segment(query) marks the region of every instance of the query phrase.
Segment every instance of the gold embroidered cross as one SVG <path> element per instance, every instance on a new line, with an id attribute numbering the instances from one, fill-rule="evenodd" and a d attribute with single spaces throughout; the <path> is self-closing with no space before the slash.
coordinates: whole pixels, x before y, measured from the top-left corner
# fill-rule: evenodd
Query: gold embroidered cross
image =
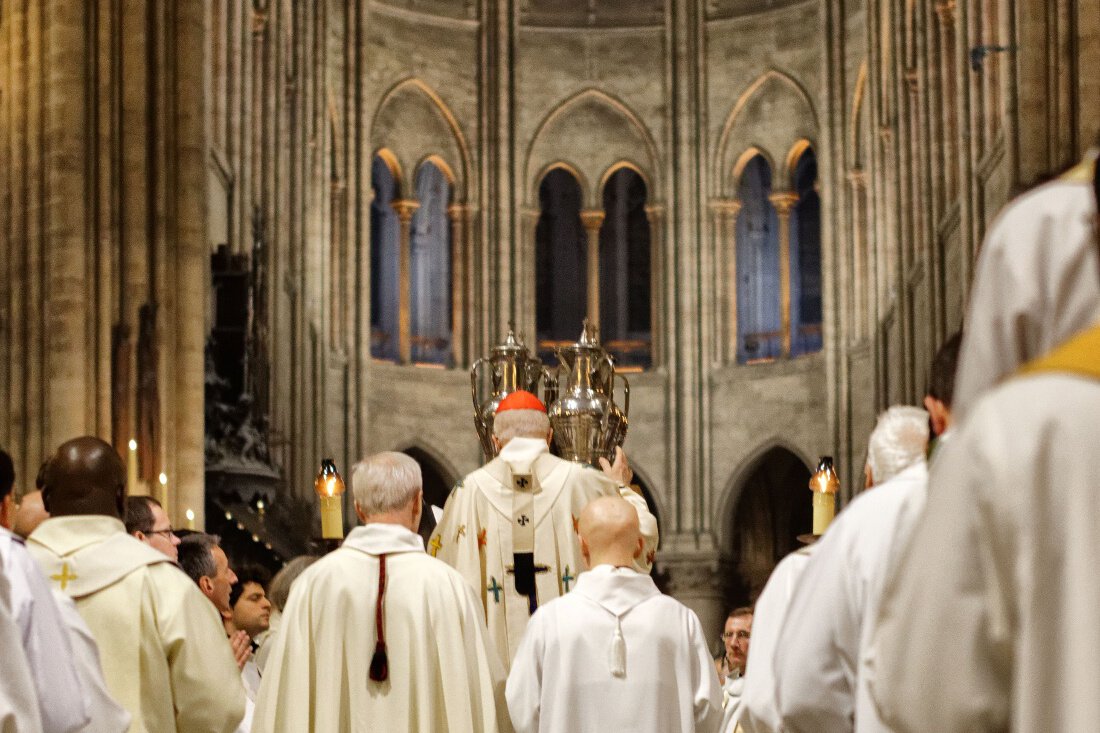
<path id="1" fill-rule="evenodd" d="M 458 538 L 464 536 L 466 532 L 466 525 L 464 524 L 459 526 L 456 535 L 456 543 Z"/>
<path id="2" fill-rule="evenodd" d="M 60 582 L 61 590 L 65 590 L 69 581 L 75 580 L 79 577 L 74 573 L 70 573 L 68 563 L 63 563 L 62 569 L 59 574 L 51 575 L 50 579 Z"/>
<path id="3" fill-rule="evenodd" d="M 441 539 L 439 535 L 437 535 L 430 540 L 429 546 L 431 549 L 430 553 L 432 557 L 436 557 L 438 552 L 442 545 Z"/>

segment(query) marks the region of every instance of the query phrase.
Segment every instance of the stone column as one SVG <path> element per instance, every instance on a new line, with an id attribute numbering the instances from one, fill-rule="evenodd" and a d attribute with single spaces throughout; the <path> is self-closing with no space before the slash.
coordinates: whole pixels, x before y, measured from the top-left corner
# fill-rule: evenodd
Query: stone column
<path id="1" fill-rule="evenodd" d="M 468 250 L 467 233 L 469 226 L 470 206 L 466 204 L 452 204 L 447 210 L 450 224 L 451 238 L 451 247 L 452 317 L 451 321 L 452 333 L 452 361 L 455 366 L 462 367 L 467 364 L 465 326 L 468 317 L 466 289 L 466 275 L 468 268 Z"/>
<path id="2" fill-rule="evenodd" d="M 848 171 L 847 178 L 850 190 L 852 246 L 852 334 L 853 340 L 861 340 L 868 331 L 867 289 L 870 284 L 867 276 L 868 256 L 866 249 L 866 172 L 859 166 Z"/>
<path id="3" fill-rule="evenodd" d="M 663 310 L 664 254 L 664 222 L 665 208 L 662 204 L 654 203 L 645 205 L 645 212 L 650 229 L 651 245 L 651 287 L 650 310 L 651 338 L 651 355 L 653 368 L 665 363 L 662 340 L 665 326 L 658 319 Z"/>
<path id="4" fill-rule="evenodd" d="M 537 243 L 536 239 L 538 222 L 541 212 L 540 208 L 528 206 L 521 209 L 521 240 L 522 246 L 519 250 L 517 266 L 517 275 L 516 322 L 519 335 L 523 336 L 528 346 L 532 351 L 536 351 L 538 339 L 536 318 L 537 308 L 537 292 L 536 273 Z"/>
<path id="5" fill-rule="evenodd" d="M 790 257 L 790 214 L 798 199 L 797 194 L 788 191 L 773 193 L 769 198 L 776 210 L 779 222 L 780 274 L 780 296 L 782 347 L 782 358 L 790 358 L 791 346 Z"/>
<path id="6" fill-rule="evenodd" d="M 411 256 L 411 218 L 420 205 L 416 200 L 403 199 L 394 201 L 391 205 L 397 214 L 400 222 L 399 268 L 398 358 L 400 364 L 408 364 L 411 360 L 410 262 Z"/>
<path id="7" fill-rule="evenodd" d="M 663 551 L 656 558 L 660 569 L 668 574 L 667 590 L 669 594 L 693 610 L 699 618 L 706 636 L 708 648 L 714 649 L 718 643 L 727 611 L 723 597 L 719 573 L 719 556 L 715 550 Z"/>
<path id="8" fill-rule="evenodd" d="M 719 361 L 727 363 L 735 363 L 737 350 L 737 299 L 736 276 L 737 271 L 736 250 L 736 223 L 742 204 L 739 200 L 720 199 L 712 202 L 711 207 L 714 217 L 714 226 L 722 263 L 720 274 L 722 281 L 719 289 L 725 296 L 722 325 L 721 344 L 719 351 Z"/>
<path id="9" fill-rule="evenodd" d="M 587 316 L 590 322 L 598 330 L 600 326 L 599 258 L 599 240 L 600 230 L 606 214 L 601 210 L 583 210 L 580 215 L 587 237 L 586 281 L 587 285 Z"/>

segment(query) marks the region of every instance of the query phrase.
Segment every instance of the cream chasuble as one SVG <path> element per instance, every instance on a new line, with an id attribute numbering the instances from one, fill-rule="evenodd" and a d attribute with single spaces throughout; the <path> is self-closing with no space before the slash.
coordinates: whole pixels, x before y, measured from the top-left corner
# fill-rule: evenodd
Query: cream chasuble
<path id="1" fill-rule="evenodd" d="M 575 527 L 582 510 L 591 500 L 603 496 L 626 496 L 638 511 L 646 545 L 639 567 L 647 572 L 657 545 L 656 522 L 645 506 L 644 499 L 628 489 L 623 491 L 601 471 L 549 455 L 545 439 L 515 438 L 506 444 L 497 458 L 466 477 L 450 494 L 441 520 L 429 543 L 428 552 L 458 570 L 479 594 L 490 635 L 507 669 L 518 647 L 533 608 L 572 590 L 583 565 Z M 528 579 L 533 576 L 534 594 L 523 594 L 524 567 L 517 576 L 516 555 L 529 553 Z"/>
<path id="2" fill-rule="evenodd" d="M 0 658 L 4 668 L 0 676 L 0 731 L 7 733 L 40 733 L 42 729 L 37 700 L 31 671 L 22 648 L 21 636 L 10 612 L 10 589 L 4 573 L 0 568 Z"/>
<path id="3" fill-rule="evenodd" d="M 104 676 L 112 696 L 131 714 L 133 733 L 183 731 L 209 733 L 234 731 L 244 714 L 244 693 L 239 673 L 216 610 L 195 584 L 162 554 L 125 533 L 121 520 L 96 515 L 47 518 L 28 539 L 28 548 L 59 591 L 71 597 L 99 646 Z"/>
<path id="4" fill-rule="evenodd" d="M 777 733 L 779 729 L 779 715 L 775 700 L 775 675 L 773 660 L 779 634 L 795 589 L 817 545 L 813 544 L 790 553 L 779 562 L 770 576 L 754 607 L 752 633 L 737 720 L 746 733 Z M 722 733 L 733 733 L 734 728 L 726 724 Z"/>
<path id="5" fill-rule="evenodd" d="M 722 719 L 721 690 L 700 622 L 694 612 L 658 590 L 650 577 L 630 569 L 601 565 L 580 575 L 574 591 L 541 606 L 531 619 L 509 675 L 507 690 L 508 705 L 517 733 L 629 733 L 716 732 Z"/>
<path id="6" fill-rule="evenodd" d="M 1097 211 L 1091 184 L 1095 154 L 1093 150 L 1089 159 L 1061 179 L 1046 184 L 1018 198 L 1005 209 L 991 227 L 977 261 L 956 378 L 953 409 L 957 420 L 963 418 L 980 395 L 1026 362 L 1045 353 L 1100 319 L 1100 261 L 1094 231 Z"/>
<path id="7" fill-rule="evenodd" d="M 503 699 L 504 673 L 487 638 L 480 607 L 472 589 L 452 568 L 424 554 L 422 537 L 396 524 L 370 524 L 352 529 L 342 547 L 313 564 L 295 581 L 276 636 L 266 642 L 271 646 L 256 707 L 253 730 L 259 733 L 352 732 L 490 733 L 511 730 Z M 369 667 L 377 645 L 376 616 L 381 554 L 386 557 L 383 623 L 388 662 L 388 679 L 379 683 L 369 678 Z"/>
<path id="8" fill-rule="evenodd" d="M 1009 731 L 1021 733 L 1076 733 L 1100 730 L 1100 624 L 1096 623 L 1100 600 L 1100 511 L 1100 330 L 1093 329 L 1074 341 L 1091 340 L 1091 349 L 1083 349 L 1077 369 L 1049 363 L 1044 370 L 1009 381 L 984 396 L 939 455 L 927 505 L 883 597 L 875 646 L 880 661 L 871 689 L 885 722 L 899 733 Z M 1096 376 L 1083 376 L 1090 366 Z"/>

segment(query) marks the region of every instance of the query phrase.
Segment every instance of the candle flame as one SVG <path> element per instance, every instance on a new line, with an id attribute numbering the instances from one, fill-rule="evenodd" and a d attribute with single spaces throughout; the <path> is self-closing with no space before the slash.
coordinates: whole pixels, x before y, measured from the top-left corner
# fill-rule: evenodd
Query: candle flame
<path id="1" fill-rule="evenodd" d="M 193 521 L 195 517 L 195 512 L 190 508 L 186 510 L 185 514 L 188 521 Z"/>
<path id="2" fill-rule="evenodd" d="M 136 451 L 138 446 L 136 440 L 131 438 L 128 443 L 128 448 L 132 451 Z"/>
<path id="3" fill-rule="evenodd" d="M 158 478 L 159 482 L 162 486 L 166 486 L 168 481 L 166 474 L 163 472 L 161 472 Z"/>

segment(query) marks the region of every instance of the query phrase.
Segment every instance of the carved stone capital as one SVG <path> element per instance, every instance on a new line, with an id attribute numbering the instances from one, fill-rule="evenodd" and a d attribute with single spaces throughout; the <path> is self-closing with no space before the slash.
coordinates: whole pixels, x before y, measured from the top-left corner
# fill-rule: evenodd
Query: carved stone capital
<path id="1" fill-rule="evenodd" d="M 781 191 L 773 193 L 769 196 L 769 200 L 773 205 L 780 216 L 788 215 L 793 207 L 797 204 L 799 198 L 796 193 L 788 191 Z"/>
<path id="2" fill-rule="evenodd" d="M 585 229 L 589 231 L 593 230 L 597 230 L 601 227 L 606 215 L 603 210 L 585 210 L 581 211 L 580 215 L 582 223 Z"/>
<path id="3" fill-rule="evenodd" d="M 732 218 L 736 218 L 742 207 L 742 201 L 735 199 L 714 199 L 709 203 L 710 208 L 715 214 Z"/>
<path id="4" fill-rule="evenodd" d="M 460 220 L 468 221 L 472 217 L 475 207 L 467 203 L 455 203 L 448 206 L 447 211 L 448 216 L 451 221 Z"/>
<path id="5" fill-rule="evenodd" d="M 411 199 L 401 199 L 393 201 L 391 205 L 402 223 L 408 223 L 411 219 L 413 215 L 420 205 L 418 201 Z"/>
<path id="6" fill-rule="evenodd" d="M 665 211 L 664 205 L 659 203 L 646 204 L 644 208 L 648 221 L 651 226 L 658 224 L 664 215 Z"/>
<path id="7" fill-rule="evenodd" d="M 854 167 L 848 171 L 846 177 L 853 188 L 858 189 L 866 188 L 867 184 L 867 172 L 861 167 Z"/>

